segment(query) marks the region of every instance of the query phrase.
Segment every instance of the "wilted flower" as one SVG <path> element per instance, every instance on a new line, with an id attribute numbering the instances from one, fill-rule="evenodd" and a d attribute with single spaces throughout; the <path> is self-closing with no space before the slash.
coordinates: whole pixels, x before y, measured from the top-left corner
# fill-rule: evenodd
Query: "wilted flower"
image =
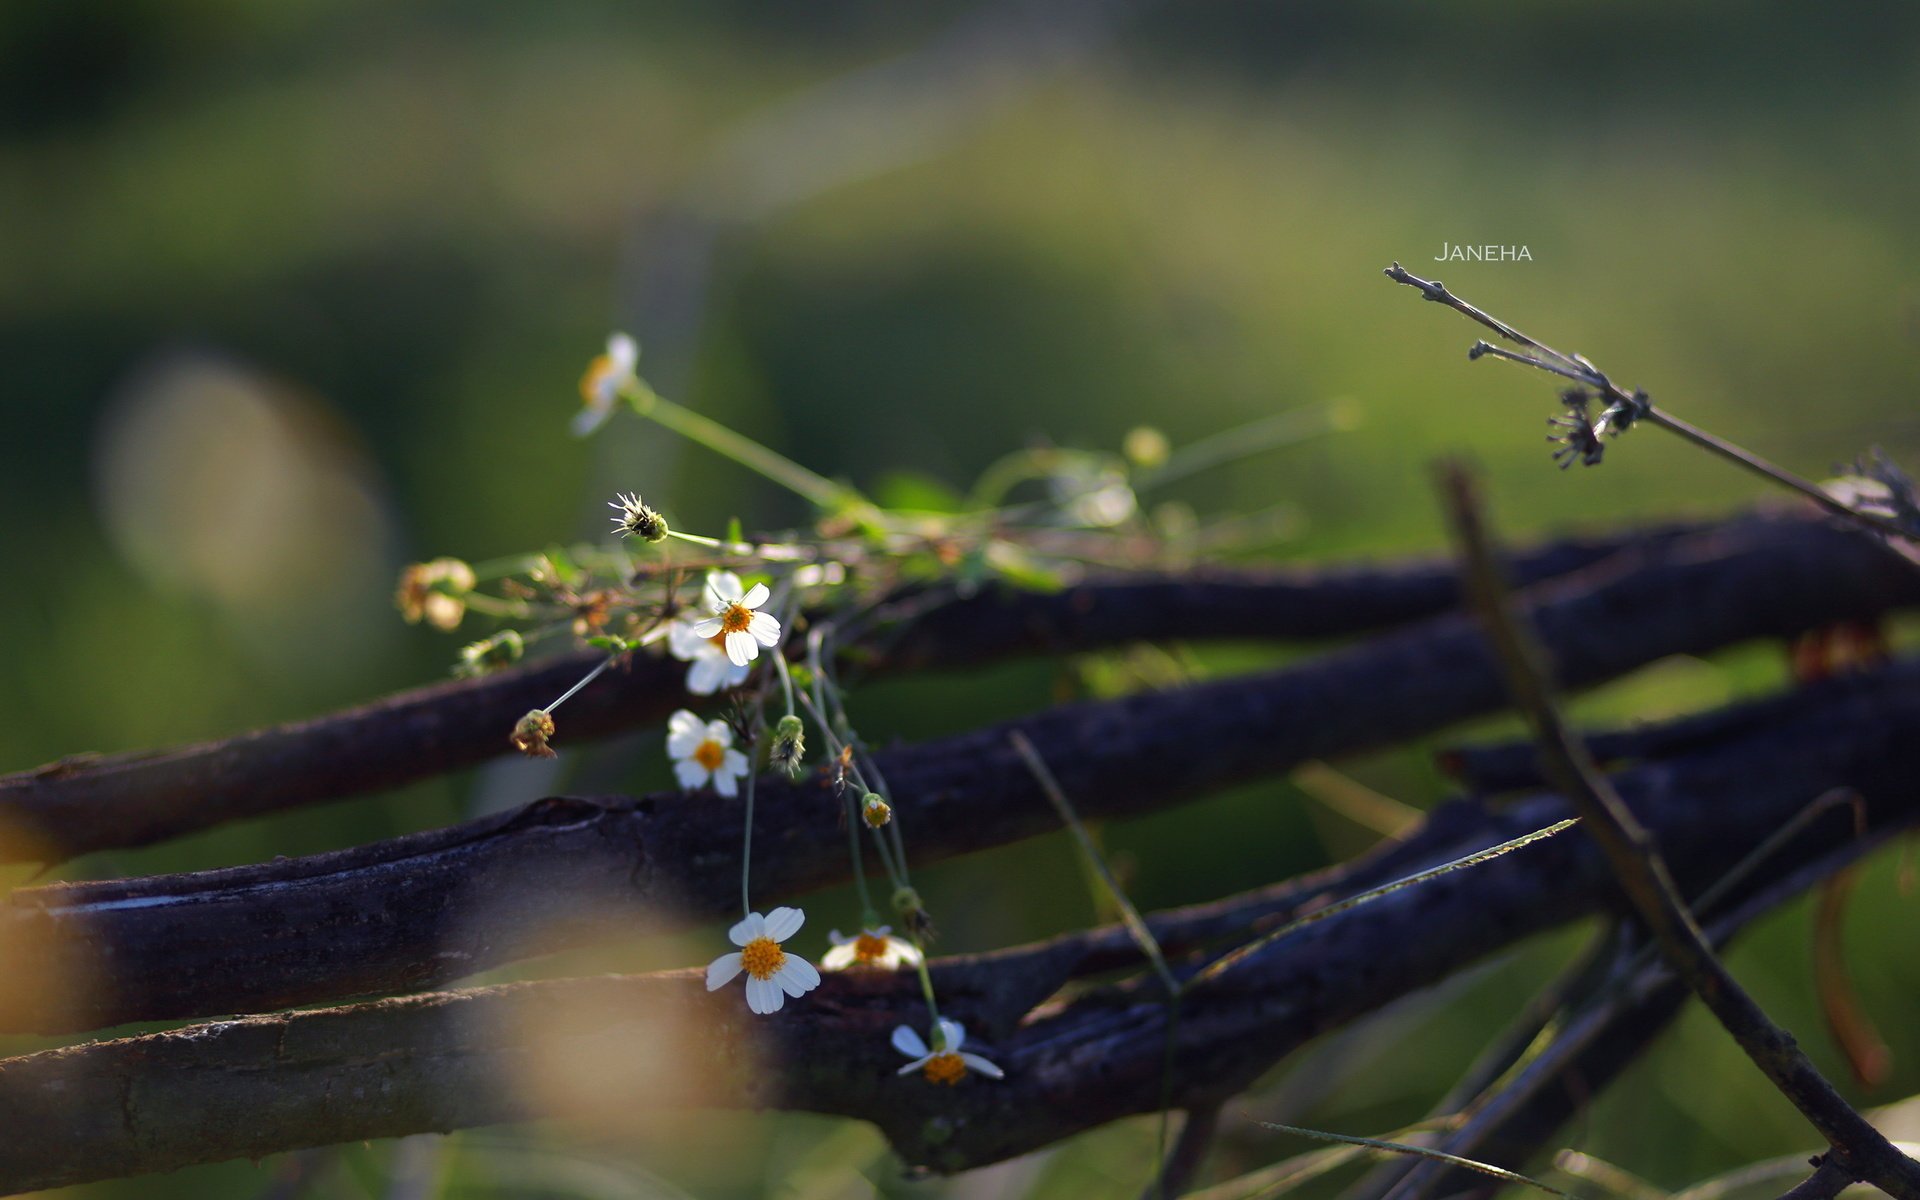
<path id="1" fill-rule="evenodd" d="M 744 666 L 756 659 L 762 646 L 771 647 L 778 643 L 781 629 L 779 621 L 769 613 L 757 611 L 771 596 L 765 584 L 757 583 L 745 591 L 738 577 L 731 572 L 719 571 L 709 574 L 706 586 L 707 595 L 715 616 L 693 626 L 693 633 L 701 637 L 723 636 L 724 651 L 735 666 Z"/>
<path id="2" fill-rule="evenodd" d="M 668 629 L 668 649 L 675 658 L 691 663 L 686 680 L 687 691 L 697 695 L 709 695 L 725 688 L 733 688 L 744 682 L 752 671 L 748 665 L 735 665 L 729 658 L 724 648 L 724 634 L 702 637 L 694 633 L 695 621 L 675 621 Z"/>
<path id="3" fill-rule="evenodd" d="M 855 937 L 843 937 L 838 930 L 831 931 L 829 936 L 832 947 L 822 959 L 821 968 L 827 970 L 839 970 L 851 968 L 868 968 L 882 970 L 895 970 L 903 966 L 916 966 L 923 958 L 921 951 L 905 939 L 891 936 L 891 926 L 862 929 Z"/>
<path id="4" fill-rule="evenodd" d="M 466 608 L 465 596 L 473 590 L 477 582 L 473 570 L 464 561 L 453 558 L 441 558 L 425 563 L 410 564 L 402 573 L 395 599 L 404 619 L 411 624 L 425 620 L 436 629 L 449 632 L 460 624 Z"/>
<path id="5" fill-rule="evenodd" d="M 453 670 L 456 675 L 464 677 L 480 676 L 519 660 L 524 651 L 524 641 L 517 631 L 509 629 L 470 644 L 462 649 L 459 662 Z"/>
<path id="6" fill-rule="evenodd" d="M 556 757 L 556 753 L 548 746 L 548 740 L 555 734 L 555 724 L 548 711 L 536 709 L 529 712 L 518 722 L 510 739 L 515 748 L 528 757 Z"/>
<path id="7" fill-rule="evenodd" d="M 913 1060 L 897 1071 L 901 1076 L 918 1069 L 930 1083 L 956 1085 L 971 1069 L 991 1078 L 1000 1079 L 1004 1077 L 1002 1069 L 983 1057 L 960 1051 L 966 1035 L 960 1023 L 941 1017 L 936 1023 L 933 1048 L 929 1048 L 911 1027 L 902 1024 L 894 1029 L 891 1040 L 893 1047 Z"/>
<path id="8" fill-rule="evenodd" d="M 779 944 L 800 930 L 805 918 L 800 908 L 779 907 L 765 915 L 750 913 L 729 930 L 729 939 L 742 949 L 720 956 L 707 968 L 706 987 L 713 992 L 745 971 L 747 1003 L 752 1012 L 763 1014 L 779 1011 L 787 996 L 799 997 L 820 984 L 820 975 L 810 962 L 783 950 Z"/>
<path id="9" fill-rule="evenodd" d="M 1546 424 L 1565 432 L 1549 434 L 1547 440 L 1558 447 L 1551 455 L 1563 471 L 1577 461 L 1586 466 L 1600 465 L 1605 451 L 1598 426 L 1589 418 L 1590 393 L 1583 388 L 1570 388 L 1560 395 L 1566 411 L 1562 417 L 1549 417 Z"/>
<path id="10" fill-rule="evenodd" d="M 634 381 L 639 347 L 629 335 L 616 332 L 608 338 L 606 352 L 592 360 L 580 382 L 579 389 L 585 408 L 573 419 L 572 430 L 576 435 L 584 436 L 590 433 L 607 419 L 622 390 Z"/>
<path id="11" fill-rule="evenodd" d="M 675 776 L 684 788 L 692 791 L 710 783 L 721 796 L 731 797 L 737 794 L 739 780 L 749 769 L 745 754 L 731 748 L 733 733 L 726 723 L 718 720 L 704 723 L 691 711 L 679 710 L 670 716 L 666 751 L 674 762 Z"/>
<path id="12" fill-rule="evenodd" d="M 665 540 L 669 532 L 669 527 L 663 516 L 642 501 L 639 495 L 635 494 L 616 494 L 616 500 L 608 503 L 621 514 L 612 520 L 617 529 L 626 536 L 638 537 L 650 543 L 655 543 Z"/>
<path id="13" fill-rule="evenodd" d="M 805 745 L 803 724 L 797 715 L 789 714 L 781 718 L 775 728 L 769 752 L 769 766 L 786 773 L 791 779 L 798 779 L 804 768 Z"/>

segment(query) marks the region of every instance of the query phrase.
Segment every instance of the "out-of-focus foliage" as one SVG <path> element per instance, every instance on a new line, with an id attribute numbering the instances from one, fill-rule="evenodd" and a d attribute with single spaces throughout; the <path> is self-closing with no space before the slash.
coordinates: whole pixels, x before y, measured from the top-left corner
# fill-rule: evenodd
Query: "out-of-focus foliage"
<path id="1" fill-rule="evenodd" d="M 1538 380 L 1463 356 L 1473 330 L 1379 278 L 1395 257 L 1565 348 L 1587 352 L 1686 416 L 1813 476 L 1877 443 L 1914 462 L 1920 347 L 1916 12 L 1653 4 L 1142 5 L 1061 65 L 1037 69 L 1004 10 L 953 5 L 585 4 L 14 0 L 0 8 L 1 503 L 11 584 L 0 596 L 0 767 L 218 735 L 440 676 L 461 641 L 402 626 L 388 604 L 400 563 L 447 553 L 475 561 L 603 532 L 606 497 L 636 487 L 699 528 L 791 522 L 791 502 L 631 419 L 584 444 L 568 436 L 575 378 L 612 326 L 632 325 L 656 385 L 827 474 L 937 497 L 1029 438 L 1115 449 L 1142 422 L 1182 443 L 1280 409 L 1348 397 L 1365 416 L 1358 431 L 1230 466 L 1172 490 L 1208 512 L 1293 505 L 1305 522 L 1283 553 L 1300 558 L 1429 549 L 1440 541 L 1424 464 L 1444 450 L 1478 457 L 1508 533 L 1730 509 L 1756 495 L 1754 483 L 1650 430 L 1620 444 L 1597 471 L 1554 472 L 1541 436 L 1553 402 Z M 664 1194 L 640 1170 L 702 1195 L 858 1195 L 866 1184 L 908 1194 L 871 1131 L 827 1121 L 700 1116 L 590 1150 L 563 1137 L 537 1154 L 461 1138 L 441 1157 L 379 1145 L 326 1159 L 317 1195 L 354 1195 L 406 1167 L 442 1171 L 451 1195 L 486 1196 L 492 1171 L 565 1195 Z M 1689 1021 L 1569 1138 L 1668 1186 L 1811 1141 L 1714 1031 Z M 1365 1034 L 1250 1110 L 1334 1129 L 1376 1133 L 1416 1117 L 1571 943 L 1559 938 Z M 1352 852 L 1365 836 L 1280 783 L 1105 831 L 1142 908 L 1214 896 Z M 525 800 L 561 783 L 519 766 L 70 866 L 83 876 L 205 867 L 349 844 Z M 1093 919 L 1068 845 L 1052 839 L 1003 851 L 988 894 L 974 862 L 926 874 L 949 950 L 998 946 Z M 931 683 L 889 682 L 853 698 L 870 736 L 923 736 L 1042 706 L 1074 678 L 1044 664 Z M 1894 1042 L 1894 1097 L 1920 1089 L 1908 908 L 1884 862 L 1860 886 L 1850 932 L 1864 1002 Z M 953 1194 L 1135 1195 L 1148 1166 L 1147 1124 L 1119 1127 L 955 1186 Z M 1778 654 L 1754 649 L 1714 663 L 1668 662 L 1582 706 L 1615 721 L 1683 711 L 1778 682 Z M 972 66 L 940 77 L 931 61 L 862 81 L 829 136 L 753 137 L 850 74 L 937 42 L 958 21 L 1003 31 L 963 42 Z M 1769 922 L 1735 962 L 1789 1027 L 1816 1030 L 1799 912 Z M 253 1195 L 275 1169 L 237 1165 L 94 1189 L 92 1195 Z M 1445 790 L 1417 753 L 1344 767 L 1398 800 L 1425 807 Z M 615 788 L 658 784 L 656 740 L 596 753 L 570 780 Z M 1527 245 L 1530 263 L 1434 264 L 1441 242 Z M 697 294 L 664 286 L 697 262 L 686 213 L 720 218 Z M 1275 1156 L 1269 1135 L 1232 1132 L 1227 1166 Z M 638 947 L 558 964 L 580 970 L 653 961 Z M 1202 655 L 1217 670 L 1273 660 L 1264 649 Z M 679 325 L 643 324 L 677 294 Z"/>

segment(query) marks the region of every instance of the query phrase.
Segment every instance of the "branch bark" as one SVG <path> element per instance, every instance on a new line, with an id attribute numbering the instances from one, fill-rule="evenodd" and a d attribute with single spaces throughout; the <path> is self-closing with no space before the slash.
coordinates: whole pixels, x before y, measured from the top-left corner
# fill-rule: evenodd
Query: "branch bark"
<path id="1" fill-rule="evenodd" d="M 0 861 L 59 861 L 96 850 L 145 845 L 234 820 L 402 785 L 507 754 L 506 733 L 527 710 L 546 705 L 600 661 L 596 654 L 572 654 L 476 680 L 451 682 L 401 692 L 364 706 L 201 744 L 113 755 L 78 755 L 0 779 Z M 849 652 L 863 669 L 890 672 L 962 668 L 1001 657 L 1094 649 L 1144 639 L 1243 637 L 1313 640 L 1377 631 L 1445 611 L 1457 603 L 1457 584 L 1444 562 L 1423 559 L 1382 566 L 1246 571 L 1208 570 L 1190 574 L 1100 579 L 1049 596 L 990 587 L 973 597 L 933 610 Z M 686 701 L 681 664 L 643 655 L 584 690 L 565 708 L 563 744 L 578 744 L 661 719 Z M 1536 581 L 1568 575 L 1624 552 L 1648 553 L 1707 528 L 1673 524 L 1626 536 L 1559 541 L 1516 555 L 1509 566 L 1517 579 Z M 1761 536 L 1779 523 L 1750 517 L 1718 528 Z"/>
<path id="2" fill-rule="evenodd" d="M 1091 962 L 1138 962 L 1125 931 L 1117 927 L 978 957 L 943 960 L 935 968 L 944 1009 L 964 1022 L 1008 1077 L 946 1089 L 896 1077 L 887 1031 L 925 1016 L 912 978 L 834 976 L 774 1022 L 749 1016 L 735 994 L 706 992 L 697 973 L 521 984 L 232 1021 L 0 1061 L 0 1188 L 43 1187 L 331 1142 L 567 1114 L 604 1115 L 667 1105 L 772 1105 L 874 1120 L 909 1160 L 949 1172 L 1006 1158 L 1160 1103 L 1166 1014 L 1157 982 L 1140 977 L 1042 1005 L 1061 982 Z M 1586 839 L 1560 837 L 1344 913 L 1276 943 L 1182 1005 L 1172 1103 L 1202 1106 L 1233 1094 L 1305 1041 L 1520 940 L 1618 901 L 1608 864 Z M 1867 795 L 1871 834 L 1911 826 L 1920 812 L 1910 781 L 1920 762 L 1920 693 L 1859 685 L 1737 743 L 1622 772 L 1615 785 L 1661 838 L 1683 887 L 1704 887 L 1824 788 L 1845 782 Z M 1482 817 L 1474 833 L 1483 846 L 1551 823 L 1569 811 L 1559 796 L 1537 795 Z M 1856 837 L 1850 814 L 1835 810 L 1810 825 L 1790 853 L 1812 862 Z M 538 1067 L 582 1064 L 611 1091 L 548 1090 Z M 1149 917 L 1172 945 L 1193 912 Z M 1296 887 L 1296 900 L 1352 890 L 1352 884 Z"/>
<path id="3" fill-rule="evenodd" d="M 215 872 L 30 889 L 0 909 L 0 939 L 54 961 L 65 988 L 0 990 L 0 1028 L 62 1033 L 128 1021 L 190 1018 L 429 988 L 516 958 L 636 929 L 724 915 L 737 891 L 737 820 L 707 797 L 555 797 L 502 816 L 356 849 Z M 1448 615 L 1278 672 L 1050 711 L 1000 726 L 878 755 L 915 853 L 925 861 L 1032 836 L 1051 825 L 1043 795 L 1007 741 L 1016 729 L 1040 746 L 1089 816 L 1120 816 L 1190 800 L 1224 784 L 1416 737 L 1502 706 L 1500 672 L 1470 619 Z M 1749 637 L 1782 636 L 1920 599 L 1920 574 L 1865 535 L 1786 517 L 1676 541 L 1545 585 L 1532 595 L 1532 618 L 1555 637 L 1570 684 L 1593 684 L 1673 653 L 1699 653 Z M 847 860 L 825 783 L 763 780 L 754 824 L 760 888 L 786 896 L 845 879 Z"/>
<path id="4" fill-rule="evenodd" d="M 249 1011 L 434 987 L 500 963 L 656 923 L 711 918 L 729 912 L 737 894 L 739 819 L 709 797 L 550 797 L 515 813 L 330 854 L 218 871 L 18 891 L 0 912 L 0 941 L 34 948 L 71 987 L 0 990 L 0 1030 L 66 1032 L 128 1022 Z M 878 755 L 915 853 L 923 862 L 1032 836 L 1052 826 L 1045 799 L 1007 739 L 1017 729 L 1044 751 L 1086 816 L 1123 816 L 1186 801 L 1229 783 L 1325 758 L 1391 745 L 1500 708 L 1505 698 L 1498 668 L 1470 619 L 1456 614 L 1283 670 L 1109 702 L 1065 706 L 1026 719 Z M 1920 576 L 1864 534 L 1788 519 L 1677 541 L 1544 586 L 1532 596 L 1534 621 L 1553 632 L 1569 683 L 1596 683 L 1672 653 L 1697 653 L 1757 636 L 1782 636 L 1920 599 Z M 847 867 L 835 801 L 821 781 L 762 780 L 754 832 L 758 884 L 765 894 L 789 895 L 844 880 Z"/>
<path id="5" fill-rule="evenodd" d="M 1569 729 L 1554 699 L 1544 646 L 1512 610 L 1474 484 L 1466 469 L 1456 465 L 1442 473 L 1442 494 L 1460 552 L 1468 591 L 1500 659 L 1516 705 L 1534 731 L 1545 773 L 1571 802 L 1637 914 L 1670 965 L 1771 1082 L 1827 1140 L 1841 1169 L 1901 1200 L 1920 1200 L 1920 1163 L 1904 1155 L 1841 1096 L 1784 1029 L 1773 1022 L 1720 961 L 1685 902 L 1657 838 L 1594 765 L 1581 740 Z"/>

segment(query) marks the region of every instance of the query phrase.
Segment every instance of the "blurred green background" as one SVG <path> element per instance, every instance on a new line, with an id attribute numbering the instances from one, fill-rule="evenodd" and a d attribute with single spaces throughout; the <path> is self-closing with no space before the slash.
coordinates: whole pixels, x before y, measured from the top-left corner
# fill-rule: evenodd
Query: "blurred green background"
<path id="1" fill-rule="evenodd" d="M 441 677 L 461 640 L 402 625 L 389 602 L 402 563 L 445 553 L 475 561 L 603 532 L 607 495 L 638 487 L 685 527 L 776 526 L 802 514 L 751 477 L 628 417 L 586 443 L 568 436 L 576 379 L 611 327 L 633 331 L 654 384 L 816 468 L 872 488 L 905 471 L 963 486 L 998 454 L 1037 437 L 1108 449 L 1143 422 L 1182 442 L 1283 409 L 1345 398 L 1363 415 L 1358 430 L 1235 464 L 1179 489 L 1202 513 L 1297 507 L 1291 560 L 1436 550 L 1426 464 L 1465 451 L 1482 463 L 1510 535 L 1740 508 L 1757 485 L 1652 430 L 1616 445 L 1602 470 L 1559 473 L 1547 461 L 1548 382 L 1463 356 L 1476 331 L 1379 276 L 1396 258 L 1712 428 L 1813 476 L 1872 444 L 1917 457 L 1920 9 L 1647 3 L 980 4 L 588 4 L 12 0 L 0 9 L 0 497 L 13 584 L 0 594 L 0 768 L 227 734 Z M 610 1145 L 560 1129 L 359 1147 L 307 1157 L 315 1195 L 440 1195 L 1131 1196 L 1148 1173 L 1151 1121 L 1132 1122 L 958 1182 L 908 1182 L 865 1126 L 807 1118 L 703 1115 Z M 1380 1133 L 1421 1113 L 1576 940 L 1540 942 L 1276 1078 L 1245 1110 L 1352 1133 Z M 1672 1187 L 1814 1141 L 1713 1029 L 1690 1017 L 1565 1139 Z M 660 785 L 658 736 L 645 735 L 538 770 L 517 764 L 67 867 L 66 878 L 201 868 L 357 843 L 573 787 Z M 1105 833 L 1143 908 L 1211 897 L 1350 855 L 1373 837 L 1279 780 Z M 1066 842 L 1051 838 L 930 873 L 946 950 L 983 950 L 1097 919 Z M 1861 885 L 1848 932 L 1863 996 L 1894 1044 L 1897 1078 L 1875 1101 L 1920 1091 L 1910 908 L 1884 862 Z M 1044 706 L 1062 685 L 1060 664 L 1023 664 L 956 679 L 890 684 L 857 700 L 869 737 L 918 737 Z M 1665 662 L 1582 703 L 1596 719 L 1655 718 L 1779 684 L 1778 649 L 1753 647 L 1712 661 Z M 1738 971 L 1834 1072 L 1808 985 L 1804 910 L 1767 921 L 1734 957 Z M 79 1190 L 87 1196 L 255 1196 L 292 1166 L 280 1159 Z M 1403 803 L 1426 807 L 1445 787 L 1419 748 L 1341 767 Z M 1217 1156 L 1226 1173 L 1304 1149 L 1238 1121 Z M 1527 245 L 1531 262 L 1434 264 L 1441 242 Z M 813 898 L 811 938 L 855 918 L 844 897 Z M 1201 656 L 1217 670 L 1272 662 L 1285 650 L 1238 647 Z M 660 947 L 626 947 L 572 968 L 659 961 Z"/>

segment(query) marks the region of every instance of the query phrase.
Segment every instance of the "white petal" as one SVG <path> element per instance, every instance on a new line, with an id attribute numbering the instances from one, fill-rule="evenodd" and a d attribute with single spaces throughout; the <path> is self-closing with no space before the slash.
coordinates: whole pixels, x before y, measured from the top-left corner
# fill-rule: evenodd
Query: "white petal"
<path id="1" fill-rule="evenodd" d="M 789 954 L 782 966 L 772 977 L 790 997 L 798 997 L 818 986 L 822 979 L 812 964 L 797 956 Z"/>
<path id="2" fill-rule="evenodd" d="M 707 969 L 706 984 L 707 990 L 712 991 L 725 985 L 742 972 L 742 955 L 737 952 L 730 952 L 714 960 Z"/>
<path id="3" fill-rule="evenodd" d="M 837 947 L 852 945 L 857 941 L 857 937 L 849 937 L 841 934 L 837 927 L 829 930 L 829 941 L 832 946 Z"/>
<path id="4" fill-rule="evenodd" d="M 610 403 L 601 403 L 602 397 L 596 396 L 594 404 L 585 407 L 574 416 L 570 425 L 571 432 L 576 436 L 584 437 L 591 433 L 607 420 L 612 410 Z"/>
<path id="5" fill-rule="evenodd" d="M 692 631 L 695 636 L 701 639 L 709 639 L 722 631 L 723 621 L 717 616 L 699 621 L 692 626 Z"/>
<path id="6" fill-rule="evenodd" d="M 963 1063 L 973 1070 L 994 1079 L 1004 1079 L 1004 1071 L 995 1064 L 977 1055 L 970 1053 L 962 1053 L 960 1057 Z"/>
<path id="7" fill-rule="evenodd" d="M 731 746 L 733 741 L 733 731 L 723 720 L 715 720 L 708 723 L 705 728 L 706 739 L 718 742 L 722 748 Z"/>
<path id="8" fill-rule="evenodd" d="M 888 965 L 917 965 L 923 958 L 922 952 L 911 943 L 900 938 L 887 938 L 889 958 L 893 961 Z"/>
<path id="9" fill-rule="evenodd" d="M 669 625 L 667 637 L 669 651 L 673 657 L 683 661 L 696 661 L 701 657 L 702 651 L 711 644 L 693 632 L 693 623 L 688 621 L 675 621 Z"/>
<path id="10" fill-rule="evenodd" d="M 735 776 L 743 776 L 749 768 L 747 758 L 741 751 L 729 749 L 725 753 L 720 771 Z"/>
<path id="11" fill-rule="evenodd" d="M 698 695 L 711 695 L 721 688 L 732 669 L 731 664 L 723 657 L 716 655 L 703 655 L 693 660 L 688 672 L 686 685 L 689 692 Z"/>
<path id="12" fill-rule="evenodd" d="M 749 619 L 748 632 L 762 645 L 769 647 L 776 645 L 780 638 L 781 626 L 776 618 L 765 612 L 757 612 Z"/>
<path id="13" fill-rule="evenodd" d="M 785 995 L 780 986 L 771 979 L 757 979 L 749 977 L 746 983 L 746 992 L 749 1008 L 756 1013 L 766 1014 L 778 1011 L 784 1003 Z"/>
<path id="14" fill-rule="evenodd" d="M 766 935 L 777 941 L 784 941 L 789 938 L 801 928 L 805 919 L 804 912 L 796 907 L 781 906 L 772 910 L 766 915 Z"/>
<path id="15" fill-rule="evenodd" d="M 724 666 L 726 674 L 725 686 L 730 687 L 737 686 L 745 681 L 751 673 L 751 667 L 733 664 L 723 651 L 716 649 L 715 654 L 715 660 Z"/>
<path id="16" fill-rule="evenodd" d="M 902 1025 L 896 1027 L 891 1036 L 891 1045 L 901 1053 L 919 1060 L 914 1066 L 924 1063 L 930 1055 L 928 1049 L 918 1033 L 910 1026 Z"/>
<path id="17" fill-rule="evenodd" d="M 738 775 L 727 772 L 724 767 L 712 774 L 712 784 L 716 792 L 722 797 L 733 798 L 738 794 Z"/>
<path id="18" fill-rule="evenodd" d="M 737 666 L 746 666 L 758 657 L 759 647 L 753 635 L 746 631 L 733 631 L 726 634 L 725 648 L 728 658 Z"/>
<path id="19" fill-rule="evenodd" d="M 899 1069 L 896 1074 L 902 1076 L 909 1074 L 924 1067 L 932 1056 L 928 1055 L 908 1063 Z"/>
<path id="20" fill-rule="evenodd" d="M 615 332 L 607 340 L 607 355 L 618 374 L 624 375 L 632 371 L 637 364 L 638 352 L 637 344 L 633 338 L 625 333 Z"/>
<path id="21" fill-rule="evenodd" d="M 753 940 L 764 935 L 765 921 L 760 913 L 749 913 L 740 921 L 731 927 L 728 934 L 729 938 L 735 945 L 744 947 Z"/>
<path id="22" fill-rule="evenodd" d="M 711 606 L 717 611 L 723 610 L 742 595 L 742 586 L 737 576 L 733 572 L 715 571 L 708 574 L 706 582 L 707 597 Z"/>
<path id="23" fill-rule="evenodd" d="M 950 1052 L 957 1052 L 964 1043 L 966 1035 L 964 1029 L 958 1022 L 942 1017 L 938 1022 L 942 1036 L 941 1049 Z"/>
<path id="24" fill-rule="evenodd" d="M 821 970 L 834 971 L 843 970 L 853 965 L 856 960 L 856 951 L 850 941 L 834 945 L 821 959 L 820 966 Z"/>
<path id="25" fill-rule="evenodd" d="M 765 604 L 770 596 L 770 591 L 764 583 L 756 583 L 741 596 L 739 602 L 744 606 L 751 609 L 756 609 Z"/>
<path id="26" fill-rule="evenodd" d="M 708 784 L 710 776 L 706 768 L 692 759 L 687 759 L 677 763 L 674 768 L 676 778 L 683 789 L 690 791 L 696 790 Z"/>
<path id="27" fill-rule="evenodd" d="M 891 934 L 891 929 L 890 925 L 882 925 L 865 931 L 874 936 L 882 937 L 886 937 Z"/>

